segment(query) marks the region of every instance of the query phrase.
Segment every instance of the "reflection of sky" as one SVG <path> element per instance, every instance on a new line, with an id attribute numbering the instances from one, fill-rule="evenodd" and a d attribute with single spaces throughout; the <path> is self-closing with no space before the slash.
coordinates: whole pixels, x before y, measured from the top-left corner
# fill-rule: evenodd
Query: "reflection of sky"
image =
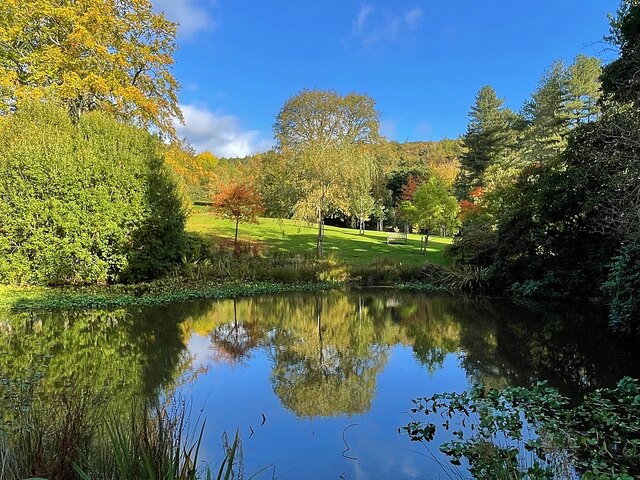
<path id="1" fill-rule="evenodd" d="M 447 459 L 436 448 L 447 436 L 427 447 L 409 441 L 406 435 L 398 432 L 398 428 L 411 420 L 407 412 L 412 407 L 411 399 L 445 391 L 461 391 L 468 387 L 465 371 L 461 368 L 456 354 L 448 355 L 442 367 L 430 375 L 415 359 L 411 348 L 399 345 L 391 349 L 388 363 L 378 376 L 376 391 L 370 411 L 362 415 L 304 419 L 283 408 L 271 385 L 272 364 L 264 349 L 254 350 L 249 360 L 239 364 L 218 364 L 214 362 L 209 338 L 193 334 L 187 347 L 194 358 L 194 369 L 208 367 L 193 383 L 183 388 L 183 393 L 192 397 L 193 413 L 202 410 L 206 423 L 203 451 L 200 458 L 218 465 L 221 459 L 222 432 L 226 430 L 231 438 L 237 427 L 241 435 L 244 452 L 245 475 L 249 476 L 268 465 L 275 465 L 257 478 L 272 478 L 273 473 L 279 480 L 324 478 L 369 479 L 459 478 L 463 471 L 443 471 L 451 468 Z M 344 458 L 343 451 L 347 448 L 342 435 L 350 448 L 345 454 L 358 460 Z M 262 413 L 267 419 L 261 427 Z"/>

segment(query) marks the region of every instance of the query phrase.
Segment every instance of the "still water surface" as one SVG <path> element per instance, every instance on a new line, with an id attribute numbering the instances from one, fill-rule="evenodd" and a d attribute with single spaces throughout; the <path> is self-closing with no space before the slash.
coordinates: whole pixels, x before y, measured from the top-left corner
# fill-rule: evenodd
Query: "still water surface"
<path id="1" fill-rule="evenodd" d="M 132 395 L 153 395 L 160 391 L 176 394 L 190 404 L 192 422 L 206 418 L 202 458 L 215 464 L 221 460 L 221 433 L 239 431 L 243 443 L 245 476 L 270 466 L 259 478 L 314 479 L 458 478 L 436 447 L 448 438 L 445 433 L 429 449 L 409 441 L 397 428 L 410 421 L 411 398 L 447 391 L 462 391 L 478 381 L 490 386 L 527 385 L 542 378 L 572 397 L 594 387 L 613 385 L 622 375 L 640 376 L 640 363 L 631 346 L 615 341 L 601 324 L 602 314 L 559 306 L 534 308 L 515 305 L 507 301 L 432 296 L 385 290 L 266 296 L 226 301 L 200 301 L 166 306 L 87 312 L 23 313 L 0 317 L 0 373 L 4 379 L 38 379 L 38 387 L 54 395 L 69 389 L 101 395 L 105 403 L 126 405 Z"/>

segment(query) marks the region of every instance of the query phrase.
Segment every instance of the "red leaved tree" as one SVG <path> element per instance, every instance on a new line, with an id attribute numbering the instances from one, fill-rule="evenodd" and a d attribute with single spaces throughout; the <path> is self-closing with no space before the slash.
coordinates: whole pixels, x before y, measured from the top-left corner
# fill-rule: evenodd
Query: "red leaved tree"
<path id="1" fill-rule="evenodd" d="M 212 198 L 212 210 L 218 215 L 235 221 L 235 231 L 234 250 L 238 252 L 238 226 L 240 222 L 258 223 L 258 216 L 264 212 L 260 196 L 251 185 L 232 183 L 225 186 L 216 194 Z"/>

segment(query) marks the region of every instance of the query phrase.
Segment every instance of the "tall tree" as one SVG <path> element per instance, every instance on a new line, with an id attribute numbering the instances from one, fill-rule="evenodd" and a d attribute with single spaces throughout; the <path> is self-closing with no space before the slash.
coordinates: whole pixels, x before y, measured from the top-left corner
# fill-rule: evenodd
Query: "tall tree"
<path id="1" fill-rule="evenodd" d="M 182 118 L 176 95 L 178 84 L 171 71 L 175 47 L 176 25 L 170 22 L 161 14 L 154 14 L 150 0 L 11 0 L 0 3 L 0 112 L 13 111 L 21 98 L 48 98 L 62 102 L 76 119 L 87 111 L 101 109 L 143 126 L 152 127 L 166 134 L 174 135 L 173 120 Z"/>
<path id="2" fill-rule="evenodd" d="M 571 117 L 567 104 L 569 97 L 569 89 L 566 65 L 561 61 L 556 61 L 541 77 L 539 86 L 532 96 L 531 100 L 526 103 L 524 108 L 525 116 L 529 124 L 525 137 L 525 148 L 523 153 L 528 162 L 543 162 L 556 157 L 566 146 L 566 137 L 569 131 Z"/>
<path id="3" fill-rule="evenodd" d="M 309 219 L 315 217 L 318 222 L 318 235 L 316 245 L 316 253 L 319 258 L 323 255 L 323 218 L 329 209 L 335 209 L 345 213 L 349 212 L 348 200 L 350 191 L 355 182 L 363 180 L 366 175 L 370 178 L 370 153 L 361 145 L 378 142 L 379 115 L 375 108 L 375 101 L 370 97 L 353 93 L 343 96 L 333 91 L 304 90 L 285 102 L 273 127 L 280 151 L 291 158 L 289 173 L 296 177 L 299 188 L 300 197 L 295 206 L 296 215 Z"/>
<path id="4" fill-rule="evenodd" d="M 603 70 L 602 81 L 603 92 L 606 100 L 623 103 L 636 102 L 640 99 L 640 5 L 637 0 L 623 0 L 616 16 L 611 18 L 610 34 L 605 39 L 620 50 L 620 57 L 607 65 Z"/>
<path id="5" fill-rule="evenodd" d="M 602 73 L 602 63 L 598 58 L 586 56 L 580 53 L 576 58 L 568 70 L 568 90 L 570 98 L 567 106 L 569 110 L 571 118 L 574 124 L 590 122 L 598 118 L 600 112 L 600 108 L 598 102 L 601 96 L 601 86 L 600 77 Z"/>
<path id="6" fill-rule="evenodd" d="M 375 106 L 375 100 L 366 95 L 351 93 L 344 96 L 332 91 L 314 90 L 303 90 L 289 99 L 284 105 L 278 115 L 274 127 L 274 133 L 280 149 L 284 151 L 289 149 L 298 150 L 305 148 L 309 143 L 332 144 L 338 144 L 371 143 L 377 141 L 379 134 L 379 116 Z"/>
<path id="7" fill-rule="evenodd" d="M 498 97 L 494 89 L 490 86 L 483 86 L 476 96 L 475 104 L 471 107 L 469 124 L 466 133 L 463 138 L 463 144 L 466 149 L 460 159 L 461 170 L 456 181 L 456 189 L 459 197 L 466 197 L 469 191 L 478 186 L 484 186 L 484 173 L 488 166 L 502 160 L 508 149 L 510 120 L 513 114 L 504 107 L 504 101 Z"/>

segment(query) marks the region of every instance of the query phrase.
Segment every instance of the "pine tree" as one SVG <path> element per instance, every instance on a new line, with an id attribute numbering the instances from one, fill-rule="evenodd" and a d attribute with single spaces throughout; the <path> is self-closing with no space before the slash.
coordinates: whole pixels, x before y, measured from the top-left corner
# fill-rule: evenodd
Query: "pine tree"
<path id="1" fill-rule="evenodd" d="M 569 131 L 571 116 L 567 105 L 569 98 L 569 86 L 567 69 L 563 61 L 556 61 L 542 76 L 538 88 L 533 94 L 531 100 L 524 105 L 524 115 L 530 126 L 525 134 L 523 154 L 528 163 L 532 162 L 543 163 L 557 156 L 566 146 L 566 137 Z"/>
<path id="2" fill-rule="evenodd" d="M 515 114 L 505 108 L 503 99 L 498 98 L 494 89 L 490 86 L 483 86 L 477 94 L 475 102 L 470 111 L 470 119 L 466 133 L 463 138 L 463 144 L 467 151 L 460 158 L 461 169 L 455 184 L 457 194 L 459 198 L 466 198 L 469 191 L 475 188 L 484 186 L 484 172 L 491 165 L 502 161 L 510 148 L 510 124 Z"/>
<path id="3" fill-rule="evenodd" d="M 572 123 L 576 125 L 580 123 L 589 122 L 597 119 L 600 113 L 600 108 L 598 104 L 601 94 L 601 86 L 600 77 L 602 73 L 602 64 L 599 59 L 580 54 L 576 58 L 568 70 L 568 92 L 570 97 L 567 104 Z"/>
<path id="4" fill-rule="evenodd" d="M 604 39 L 619 49 L 620 55 L 618 59 L 610 63 L 604 68 L 602 76 L 602 90 L 607 101 L 623 103 L 636 102 L 640 99 L 640 3 L 636 0 L 623 0 L 616 17 L 611 18 L 610 35 Z"/>

